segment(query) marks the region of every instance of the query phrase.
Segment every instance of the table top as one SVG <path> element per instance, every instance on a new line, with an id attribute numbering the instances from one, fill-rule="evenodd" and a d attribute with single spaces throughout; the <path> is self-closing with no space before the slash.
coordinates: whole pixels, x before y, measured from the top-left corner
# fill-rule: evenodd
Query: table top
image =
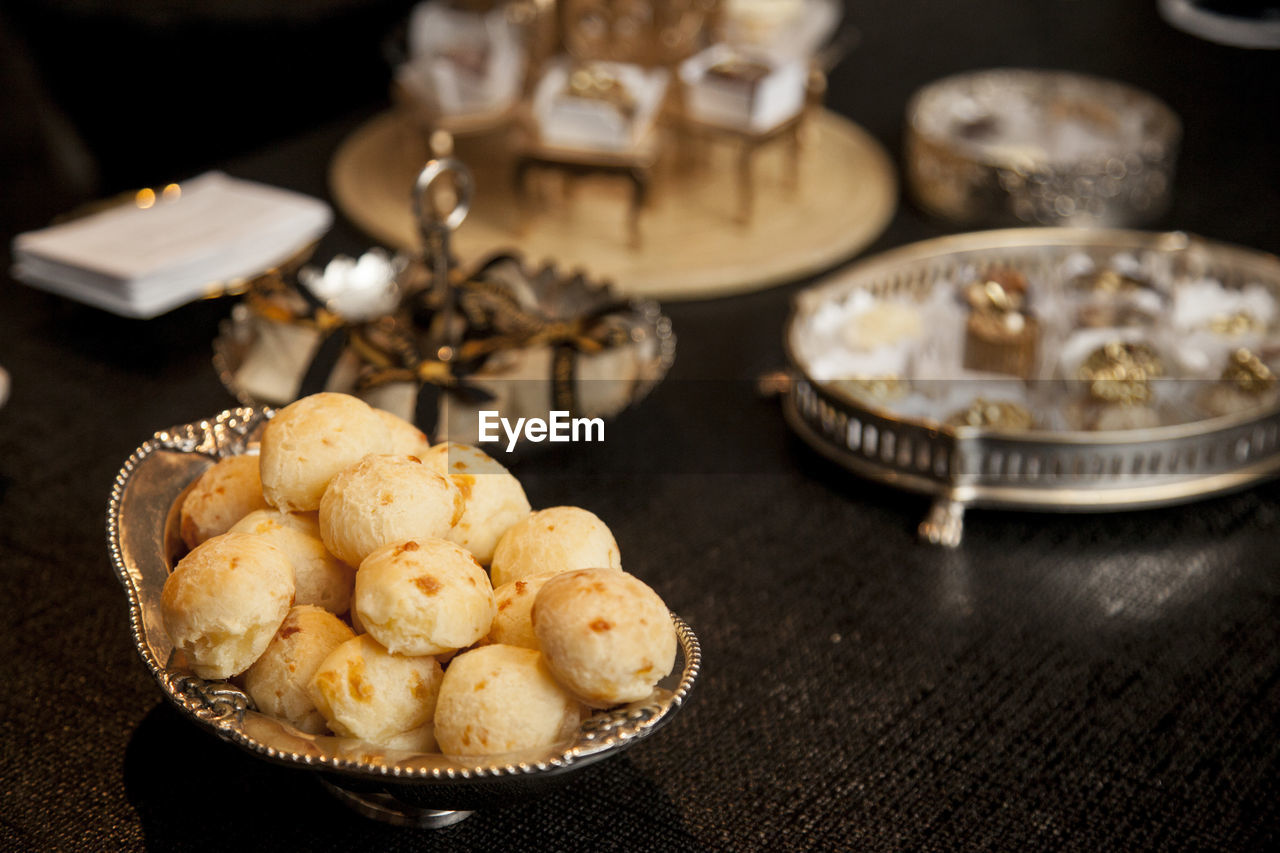
<path id="1" fill-rule="evenodd" d="M 154 430 L 208 416 L 234 404 L 210 366 L 211 342 L 228 301 L 199 302 L 148 322 L 122 319 L 5 281 L 0 284 L 0 362 L 12 377 L 11 397 L 0 413 L 0 589 L 7 611 L 0 639 L 0 849 L 496 850 L 754 850 L 1264 849 L 1280 841 L 1280 482 L 1182 507 L 1091 516 L 971 511 L 962 547 L 950 552 L 918 543 L 914 531 L 927 503 L 837 471 L 788 433 L 775 400 L 758 395 L 756 377 L 782 365 L 781 326 L 798 283 L 732 299 L 668 304 L 680 343 L 671 377 L 641 406 L 610 423 L 604 444 L 530 454 L 516 468 L 534 505 L 583 504 L 612 526 L 627 569 L 654 586 L 700 635 L 705 669 L 689 705 L 663 732 L 534 801 L 477 813 L 447 830 L 408 830 L 371 822 L 339 806 L 311 775 L 266 763 L 197 729 L 164 702 L 129 640 L 125 597 L 111 570 L 104 538 L 106 500 L 119 465 Z M 900 151 L 902 108 L 912 90 L 949 72 L 1000 65 L 1068 68 L 1126 80 L 1166 99 L 1187 127 L 1171 212 L 1158 225 L 1280 252 L 1280 164 L 1269 119 L 1276 114 L 1280 54 L 1233 50 L 1198 41 L 1160 23 L 1153 2 L 988 2 L 982 10 L 941 0 L 856 3 L 860 45 L 832 74 L 828 103 Z M 385 92 L 370 92 L 368 109 L 217 164 L 232 174 L 326 196 L 326 164 L 342 137 L 385 106 Z M 905 203 L 873 251 L 950 231 Z M 369 240 L 341 221 L 320 246 L 319 257 L 365 249 Z"/>

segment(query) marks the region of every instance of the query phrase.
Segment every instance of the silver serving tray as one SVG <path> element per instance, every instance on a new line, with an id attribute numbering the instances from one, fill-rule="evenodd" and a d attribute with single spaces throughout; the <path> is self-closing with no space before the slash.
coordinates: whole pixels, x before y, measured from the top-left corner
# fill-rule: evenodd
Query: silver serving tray
<path id="1" fill-rule="evenodd" d="M 274 413 L 271 409 L 237 408 L 208 419 L 159 431 L 128 458 L 116 477 L 108 507 L 107 538 L 112 563 L 128 597 L 131 628 L 137 651 L 166 696 L 189 719 L 258 756 L 282 764 L 319 771 L 325 784 L 347 803 L 366 815 L 405 825 L 440 826 L 460 820 L 476 808 L 516 801 L 567 779 L 571 772 L 617 753 L 656 732 L 683 706 L 700 672 L 701 658 L 697 636 L 679 616 L 672 614 L 680 649 L 674 669 L 648 699 L 592 716 L 585 720 L 573 740 L 548 749 L 500 756 L 483 763 L 459 763 L 437 753 L 394 752 L 350 739 L 305 734 L 256 710 L 250 697 L 231 682 L 207 681 L 173 664 L 173 646 L 163 625 L 160 606 L 162 587 L 181 551 L 175 504 L 201 473 L 222 457 L 255 451 L 262 426 Z"/>
<path id="2" fill-rule="evenodd" d="M 827 458 L 859 474 L 894 487 L 934 496 L 935 502 L 919 529 L 922 539 L 951 547 L 960 543 L 966 506 L 1062 511 L 1133 509 L 1180 503 L 1249 486 L 1280 473 L 1280 403 L 1242 413 L 1140 430 L 1080 431 L 1004 431 L 904 417 L 863 403 L 834 385 L 810 378 L 793 345 L 807 314 L 828 297 L 835 299 L 859 287 L 879 296 L 929 293 L 937 282 L 952 280 L 962 267 L 1013 266 L 1031 274 L 1071 252 L 1083 251 L 1102 261 L 1126 249 L 1168 252 L 1176 271 L 1219 279 L 1227 288 L 1255 281 L 1280 296 L 1280 258 L 1261 252 L 1213 242 L 1179 232 L 1166 233 L 1064 228 L 1029 228 L 972 233 L 939 238 L 901 247 L 855 264 L 833 280 L 816 285 L 798 295 L 786 328 L 784 344 L 792 377 L 783 401 L 785 419 L 801 438 Z"/>

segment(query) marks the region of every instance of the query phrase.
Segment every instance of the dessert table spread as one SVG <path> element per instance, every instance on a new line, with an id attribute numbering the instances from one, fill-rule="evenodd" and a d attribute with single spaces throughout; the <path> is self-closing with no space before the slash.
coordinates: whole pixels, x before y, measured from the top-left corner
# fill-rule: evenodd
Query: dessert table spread
<path id="1" fill-rule="evenodd" d="M 211 343 L 232 300 L 203 300 L 145 322 L 119 317 L 5 280 L 0 286 L 0 360 L 12 383 L 0 416 L 0 592 L 7 609 L 0 641 L 0 849 L 543 850 L 570 851 L 782 850 L 1265 849 L 1280 841 L 1280 482 L 1175 508 L 1092 515 L 971 511 L 962 545 L 952 551 L 917 541 L 925 499 L 860 480 L 825 461 L 789 432 L 776 399 L 761 393 L 758 377 L 783 365 L 782 326 L 798 283 L 722 300 L 663 303 L 680 341 L 674 369 L 646 401 L 609 423 L 604 443 L 539 447 L 512 464 L 534 506 L 587 505 L 615 532 L 625 568 L 655 588 L 700 636 L 704 669 L 687 707 L 660 733 L 534 800 L 478 812 L 455 826 L 425 831 L 377 823 L 346 809 L 309 773 L 271 764 L 194 726 L 165 701 L 132 646 L 124 594 L 111 569 L 104 538 L 106 502 L 121 462 L 156 430 L 210 416 L 235 404 L 211 368 Z M 994 66 L 1060 68 L 1118 78 L 1162 97 L 1182 117 L 1185 132 L 1171 209 L 1157 224 L 1271 252 L 1280 252 L 1280 165 L 1272 124 L 1280 88 L 1280 54 L 1218 47 L 1163 25 L 1153 0 L 966 4 L 920 1 L 851 4 L 859 45 L 832 74 L 827 106 L 867 127 L 890 151 L 900 151 L 902 110 L 913 90 L 948 73 Z M 387 106 L 375 91 L 366 110 L 214 165 L 229 174 L 327 198 L 327 165 L 344 137 Z M 951 232 L 904 201 L 872 252 Z M 340 216 L 316 256 L 364 251 L 371 241 Z"/>

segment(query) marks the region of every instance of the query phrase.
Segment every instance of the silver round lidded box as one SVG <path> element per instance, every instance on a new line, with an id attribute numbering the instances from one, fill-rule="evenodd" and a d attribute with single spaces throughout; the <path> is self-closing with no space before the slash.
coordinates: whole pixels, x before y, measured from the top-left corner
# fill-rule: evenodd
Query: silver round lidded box
<path id="1" fill-rule="evenodd" d="M 925 86 L 912 97 L 906 113 L 905 162 L 907 185 L 915 201 L 930 214 L 964 226 L 1048 225 L 1128 227 L 1150 224 L 1168 208 L 1182 124 L 1171 108 L 1150 94 L 1120 82 L 1069 72 L 1022 69 L 992 69 L 953 75 Z"/>

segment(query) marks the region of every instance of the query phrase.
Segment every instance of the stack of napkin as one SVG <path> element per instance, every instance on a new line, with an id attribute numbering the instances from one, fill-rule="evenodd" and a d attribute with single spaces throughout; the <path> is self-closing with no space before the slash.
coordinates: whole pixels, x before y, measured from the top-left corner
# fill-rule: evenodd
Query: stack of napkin
<path id="1" fill-rule="evenodd" d="M 322 235 L 332 223 L 332 210 L 323 202 L 301 194 L 210 172 L 156 194 L 139 193 L 138 202 L 17 236 L 13 244 L 14 277 L 26 283 L 128 317 L 149 318 L 196 299 L 221 291 L 229 283 L 256 275 L 292 257 Z"/>

